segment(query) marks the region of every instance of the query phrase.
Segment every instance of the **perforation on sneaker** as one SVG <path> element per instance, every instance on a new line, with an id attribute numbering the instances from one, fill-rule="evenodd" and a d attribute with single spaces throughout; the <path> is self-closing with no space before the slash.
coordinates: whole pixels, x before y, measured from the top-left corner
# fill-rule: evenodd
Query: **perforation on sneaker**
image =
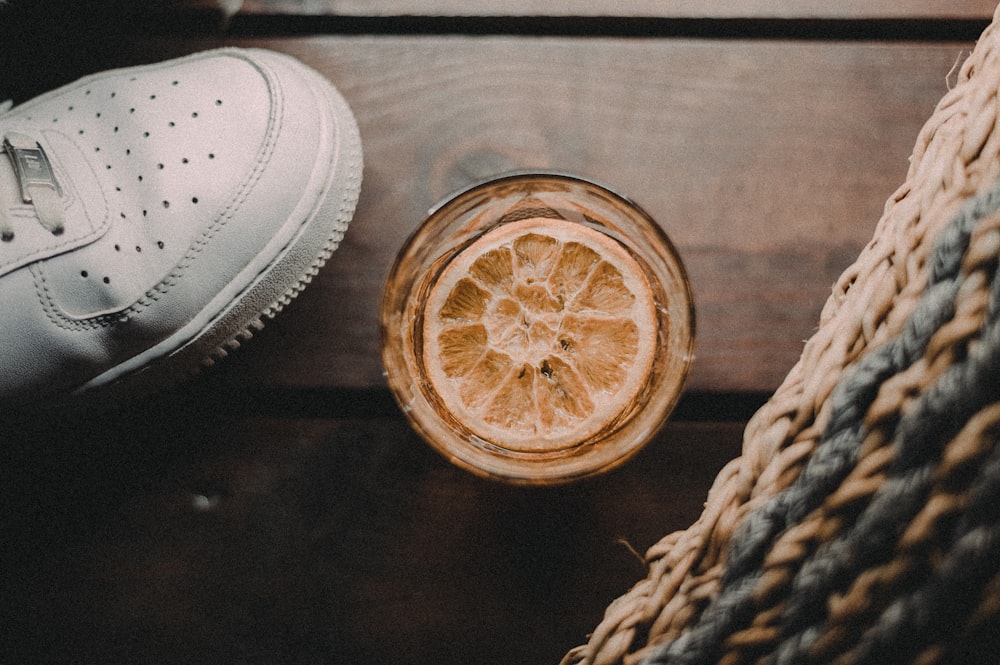
<path id="1" fill-rule="evenodd" d="M 144 68 L 140 77 L 127 70 L 113 71 L 57 91 L 59 95 L 39 98 L 28 113 L 15 114 L 17 122 L 36 123 L 28 118 L 36 116 L 49 134 L 41 140 L 71 141 L 81 149 L 87 177 L 100 186 L 87 185 L 87 193 L 99 191 L 100 201 L 86 210 L 105 211 L 94 223 L 102 235 L 64 254 L 31 265 L 31 275 L 45 283 L 42 300 L 52 323 L 67 330 L 82 331 L 140 321 L 145 311 L 203 283 L 214 289 L 214 266 L 230 263 L 226 271 L 240 270 L 240 280 L 270 274 L 264 263 L 250 272 L 240 268 L 246 260 L 259 261 L 269 254 L 244 255 L 274 232 L 291 233 L 299 213 L 273 216 L 263 226 L 268 232 L 238 231 L 248 219 L 259 225 L 274 187 L 275 174 L 299 173 L 284 179 L 309 185 L 288 192 L 315 192 L 301 199 L 320 196 L 312 173 L 321 173 L 310 161 L 283 157 L 281 168 L 268 170 L 272 127 L 280 127 L 284 112 L 277 106 L 262 114 L 261 100 L 275 101 L 271 93 L 294 91 L 309 108 L 309 94 L 324 102 L 327 86 L 320 77 L 296 79 L 301 73 L 283 56 L 218 58 L 210 74 L 169 64 Z M 212 359 L 224 354 L 260 325 L 260 318 L 278 312 L 308 281 L 336 245 L 343 227 L 324 232 L 323 243 L 309 246 L 312 263 L 295 269 L 291 283 L 276 278 L 264 302 L 253 302 L 250 318 L 223 328 L 227 337 L 200 351 Z M 350 166 L 327 203 L 338 224 L 345 226 L 357 196 L 355 184 L 360 180 L 360 151 L 353 147 L 347 158 Z M 318 127 L 296 111 L 304 105 L 288 103 L 289 117 L 309 128 Z M 287 68 L 291 78 L 270 89 L 267 76 Z M 230 104 L 224 91 L 234 88 L 254 104 Z M 229 260 L 222 239 L 246 238 Z M 310 147 L 329 144 L 313 141 L 296 155 L 308 157 Z M 297 200 L 292 196 L 281 198 L 278 210 Z M 268 185 L 256 187 L 265 172 Z M 211 254 L 211 260 L 199 260 L 200 253 Z"/>
<path id="2" fill-rule="evenodd" d="M 188 188 L 196 182 L 217 180 L 225 163 L 218 159 L 219 151 L 211 143 L 223 144 L 225 137 L 209 130 L 227 125 L 239 127 L 245 121 L 226 104 L 223 98 L 197 79 L 185 83 L 181 77 L 157 77 L 154 72 L 147 77 L 116 77 L 95 81 L 76 92 L 81 96 L 63 100 L 51 118 L 54 126 L 69 121 L 75 136 L 92 138 L 91 150 L 102 158 L 100 168 L 115 180 L 109 187 L 119 201 L 113 201 L 117 218 L 130 227 L 115 228 L 107 235 L 110 256 L 126 257 L 118 248 L 131 237 L 142 238 L 142 243 L 128 242 L 130 246 L 157 246 L 161 273 L 166 274 L 173 264 L 167 258 L 179 259 L 178 252 L 190 243 L 179 238 L 168 243 L 161 239 L 165 234 L 157 229 L 169 230 L 174 235 L 186 225 L 177 215 L 204 208 L 205 196 Z M 196 160 L 187 152 L 174 152 L 162 131 L 181 130 L 185 120 L 193 125 L 187 130 L 202 133 L 209 141 L 203 160 Z M 135 273 L 140 267 L 126 260 L 117 264 L 123 275 Z M 185 166 L 186 177 L 178 172 L 171 177 L 173 164 Z M 159 192 L 170 194 L 156 198 L 154 215 L 149 197 Z M 177 197 L 189 203 L 190 208 L 175 205 Z M 125 286 L 130 279 L 115 280 L 112 273 L 111 282 Z M 247 68 L 244 73 L 256 78 L 256 73 Z M 216 117 L 206 109 L 212 109 L 224 115 Z M 131 173 L 131 184 L 121 177 Z M 163 119 L 163 109 L 170 109 L 168 117 Z M 142 220 L 142 226 L 135 226 L 135 220 Z M 156 126 L 163 127 L 158 138 Z M 227 116 L 236 120 L 226 123 Z M 154 118 L 162 118 L 162 126 Z"/>

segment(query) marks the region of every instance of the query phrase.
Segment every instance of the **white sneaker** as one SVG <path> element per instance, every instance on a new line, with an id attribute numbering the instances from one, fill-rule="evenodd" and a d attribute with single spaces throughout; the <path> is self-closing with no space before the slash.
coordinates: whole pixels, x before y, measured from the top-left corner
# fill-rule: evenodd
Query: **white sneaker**
<path id="1" fill-rule="evenodd" d="M 88 77 L 0 114 L 0 135 L 8 155 L 0 155 L 0 406 L 12 406 L 56 395 L 88 393 L 99 387 L 159 388 L 222 356 L 277 312 L 304 287 L 338 245 L 354 211 L 363 171 L 358 128 L 345 101 L 324 77 L 290 57 L 262 50 L 222 49 L 154 65 L 107 72 Z"/>

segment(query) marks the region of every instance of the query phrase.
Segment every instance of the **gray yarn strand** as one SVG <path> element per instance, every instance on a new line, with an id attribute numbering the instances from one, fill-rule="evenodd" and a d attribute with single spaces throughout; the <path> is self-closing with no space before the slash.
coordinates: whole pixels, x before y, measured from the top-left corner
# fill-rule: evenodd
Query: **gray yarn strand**
<path id="1" fill-rule="evenodd" d="M 776 663 L 798 663 L 819 632 L 805 627 L 824 618 L 826 599 L 830 592 L 848 583 L 857 573 L 875 563 L 891 558 L 898 537 L 925 502 L 931 479 L 942 449 L 977 411 L 1000 397 L 1000 275 L 998 271 L 992 279 L 989 305 L 979 344 L 972 348 L 965 359 L 953 365 L 917 399 L 913 407 L 902 416 L 896 429 L 893 462 L 889 477 L 852 526 L 824 545 L 804 563 L 793 581 L 782 622 L 787 638 L 782 644 Z"/>
<path id="2" fill-rule="evenodd" d="M 850 444 L 857 440 L 864 414 L 874 399 L 878 388 L 885 379 L 908 367 L 922 355 L 932 334 L 954 314 L 954 298 L 960 285 L 958 281 L 962 259 L 968 248 L 972 231 L 982 218 L 1000 208 L 1000 183 L 963 208 L 941 233 L 930 259 L 928 286 L 900 334 L 883 346 L 863 357 L 847 371 L 831 395 L 831 420 L 816 450 L 792 486 L 749 515 L 731 542 L 727 561 L 726 580 L 733 580 L 759 566 L 770 543 L 779 532 L 800 520 L 839 484 L 856 462 L 856 448 Z"/>
<path id="3" fill-rule="evenodd" d="M 811 624 L 824 621 L 827 598 L 831 592 L 844 587 L 860 572 L 874 564 L 883 562 L 893 557 L 895 544 L 904 529 L 924 504 L 940 452 L 970 417 L 986 405 L 1000 399 L 1000 318 L 994 310 L 978 346 L 972 349 L 964 362 L 955 364 L 917 400 L 915 407 L 903 416 L 897 429 L 896 462 L 888 478 L 852 526 L 824 545 L 803 565 L 793 581 L 782 623 L 786 632 L 775 658 L 776 665 L 789 665 L 804 661 L 806 652 L 821 632 L 821 626 Z M 995 278 L 993 294 L 1000 292 L 1000 278 Z"/>
<path id="4" fill-rule="evenodd" d="M 865 357 L 846 380 L 838 386 L 842 408 L 836 410 L 842 420 L 831 425 L 840 428 L 831 436 L 825 437 L 795 483 L 759 509 L 763 514 L 752 513 L 730 543 L 730 557 L 740 559 L 738 569 L 729 568 L 722 581 L 723 590 L 704 612 L 695 627 L 645 660 L 644 665 L 693 665 L 713 662 L 725 637 L 751 620 L 755 611 L 751 598 L 762 574 L 757 558 L 751 560 L 748 553 L 760 549 L 759 559 L 763 558 L 763 549 L 787 525 L 799 521 L 836 487 L 856 462 L 857 449 L 863 436 L 861 419 L 882 381 L 900 370 L 895 361 L 903 359 L 905 368 L 919 357 L 934 330 L 929 327 L 924 340 L 906 336 L 905 341 L 893 343 Z M 952 310 L 945 306 L 946 312 L 934 312 L 942 323 L 952 316 Z M 903 350 L 907 342 L 918 342 L 910 349 Z M 752 563 L 759 567 L 747 569 Z"/>
<path id="5" fill-rule="evenodd" d="M 959 620 L 966 618 L 980 600 L 984 588 L 1000 569 L 1000 446 L 995 448 L 969 489 L 969 504 L 954 530 L 951 546 L 933 576 L 919 588 L 894 601 L 862 636 L 855 650 L 860 662 L 902 662 L 936 640 L 950 636 L 961 627 Z"/>
<path id="6" fill-rule="evenodd" d="M 856 452 L 863 434 L 860 422 L 864 411 L 876 393 L 881 381 L 900 370 L 899 361 L 904 368 L 921 356 L 932 333 L 954 313 L 947 298 L 928 299 L 928 315 L 920 318 L 920 322 L 937 321 L 939 326 L 914 327 L 913 332 L 866 356 L 846 382 L 838 386 L 844 406 L 838 411 L 846 424 L 833 435 L 826 438 L 798 478 L 809 485 L 800 486 L 798 481 L 759 510 L 769 507 L 770 511 L 760 516 L 755 513 L 748 516 L 746 526 L 735 536 L 730 556 L 739 556 L 737 538 L 754 541 L 748 545 L 755 548 L 763 538 L 765 546 L 783 528 L 807 515 L 818 502 L 832 491 L 856 462 Z M 711 662 L 723 639 L 737 627 L 747 624 L 755 612 L 750 599 L 762 573 L 757 569 L 727 575 L 723 582 L 723 591 L 705 611 L 696 626 L 659 652 L 651 654 L 645 665 L 664 663 L 690 664 Z M 855 414 L 854 422 L 847 422 L 847 414 Z M 953 295 L 957 288 L 946 291 Z"/>
<path id="7" fill-rule="evenodd" d="M 1000 202 L 1000 189 L 995 188 L 963 210 L 942 233 L 931 260 L 928 287 L 905 326 L 902 334 L 864 357 L 846 372 L 831 397 L 832 408 L 831 421 L 816 450 L 795 482 L 751 514 L 732 539 L 721 593 L 705 611 L 695 626 L 679 638 L 656 649 L 646 658 L 645 665 L 709 663 L 718 652 L 725 636 L 751 619 L 753 612 L 750 596 L 761 574 L 759 567 L 768 546 L 779 532 L 803 518 L 839 484 L 856 462 L 857 448 L 862 437 L 861 422 L 882 381 L 910 365 L 922 355 L 932 334 L 954 314 L 954 297 L 962 258 L 968 246 L 972 230 L 982 217 L 996 210 Z"/>

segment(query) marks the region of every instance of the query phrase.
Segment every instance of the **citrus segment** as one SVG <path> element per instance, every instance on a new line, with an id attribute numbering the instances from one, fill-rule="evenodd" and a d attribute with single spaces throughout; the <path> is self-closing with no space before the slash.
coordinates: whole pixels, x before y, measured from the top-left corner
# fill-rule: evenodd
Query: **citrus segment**
<path id="1" fill-rule="evenodd" d="M 511 359 L 505 355 L 489 349 L 476 365 L 461 379 L 461 387 L 465 406 L 475 409 L 483 407 L 491 397 L 493 393 L 510 372 L 511 364 Z"/>
<path id="2" fill-rule="evenodd" d="M 639 351 L 640 333 L 636 324 L 630 320 L 589 318 L 572 314 L 565 317 L 560 342 L 567 356 L 575 359 L 584 379 L 592 390 L 612 392 L 620 388 L 626 377 L 621 368 L 635 358 Z"/>
<path id="3" fill-rule="evenodd" d="M 488 337 L 486 329 L 482 324 L 459 327 L 444 330 L 439 337 L 441 368 L 448 377 L 456 377 L 465 376 L 471 373 L 476 365 L 488 350 Z"/>
<path id="4" fill-rule="evenodd" d="M 550 286 L 554 293 L 565 295 L 575 295 L 584 284 L 596 265 L 601 261 L 600 255 L 588 247 L 577 242 L 570 242 L 565 244 L 558 264 L 549 279 Z"/>
<path id="5" fill-rule="evenodd" d="M 485 233 L 456 255 L 441 272 L 429 293 L 423 319 L 423 361 L 431 386 L 447 409 L 474 435 L 497 446 L 518 452 L 546 452 L 566 449 L 586 441 L 614 422 L 645 386 L 656 352 L 657 320 L 651 288 L 640 265 L 618 241 L 583 224 L 550 218 L 534 217 L 505 223 Z"/>
<path id="6" fill-rule="evenodd" d="M 535 378 L 535 371 L 532 366 L 525 364 L 500 384 L 499 391 L 489 403 L 489 408 L 484 410 L 483 419 L 488 423 L 508 433 L 513 437 L 535 435 L 537 430 L 534 420 L 536 410 L 533 397 Z"/>
<path id="7" fill-rule="evenodd" d="M 542 429 L 547 430 L 568 426 L 573 422 L 584 418 L 595 409 L 588 392 L 581 383 L 580 377 L 569 363 L 555 356 L 551 356 L 543 360 L 540 366 L 541 373 L 546 380 L 539 382 L 538 400 L 538 408 Z"/>
<path id="8" fill-rule="evenodd" d="M 508 247 L 484 253 L 470 268 L 470 276 L 479 283 L 498 292 L 506 290 L 512 282 L 513 276 L 513 269 L 511 253 Z"/>
<path id="9" fill-rule="evenodd" d="M 513 248 L 516 259 L 515 269 L 517 274 L 529 284 L 537 280 L 543 279 L 549 275 L 553 261 L 555 261 L 561 248 L 560 243 L 553 238 L 535 233 L 530 233 L 516 239 L 513 243 Z"/>
<path id="10" fill-rule="evenodd" d="M 573 300 L 571 308 L 575 311 L 591 310 L 599 313 L 623 315 L 627 313 L 631 307 L 634 297 L 630 290 L 625 284 L 621 272 L 613 266 L 605 262 L 601 262 L 595 268 L 583 291 Z"/>
<path id="11" fill-rule="evenodd" d="M 441 316 L 447 319 L 472 321 L 477 320 L 483 315 L 489 295 L 469 279 L 464 279 L 458 282 L 450 295 L 445 307 L 441 312 Z"/>

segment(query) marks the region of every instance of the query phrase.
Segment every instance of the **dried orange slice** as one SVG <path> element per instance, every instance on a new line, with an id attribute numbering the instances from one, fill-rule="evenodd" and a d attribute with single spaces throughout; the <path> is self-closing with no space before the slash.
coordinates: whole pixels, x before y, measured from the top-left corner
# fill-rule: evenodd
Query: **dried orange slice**
<path id="1" fill-rule="evenodd" d="M 582 223 L 544 217 L 534 217 L 503 223 L 474 240 L 449 262 L 430 289 L 423 315 L 423 364 L 434 391 L 459 423 L 485 442 L 516 453 L 544 453 L 567 449 L 593 439 L 615 423 L 646 385 L 656 353 L 658 328 L 654 295 L 640 264 L 619 241 Z"/>
<path id="2" fill-rule="evenodd" d="M 672 243 L 656 222 L 633 202 L 597 183 L 557 172 L 523 172 L 498 176 L 470 186 L 435 206 L 402 246 L 388 274 L 381 308 L 379 330 L 386 381 L 407 420 L 425 441 L 459 467 L 488 478 L 523 484 L 560 484 L 607 471 L 625 462 L 657 434 L 678 400 L 694 355 L 694 307 L 686 271 Z"/>

